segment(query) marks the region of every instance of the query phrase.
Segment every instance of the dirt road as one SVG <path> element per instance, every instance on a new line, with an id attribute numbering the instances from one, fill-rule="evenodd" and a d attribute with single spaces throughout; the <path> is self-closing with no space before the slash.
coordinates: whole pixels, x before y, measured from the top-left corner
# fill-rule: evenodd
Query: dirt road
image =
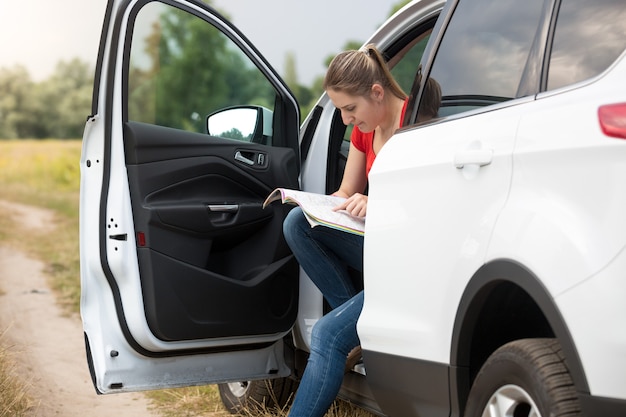
<path id="1" fill-rule="evenodd" d="M 55 298 L 47 284 L 42 263 L 12 249 L 0 246 L 0 289 L 5 292 L 0 296 L 0 332 L 3 344 L 11 346 L 10 350 L 17 359 L 19 372 L 29 386 L 29 394 L 35 401 L 31 416 L 40 417 L 119 417 L 158 416 L 157 412 L 149 410 L 149 404 L 143 394 L 119 394 L 103 396 L 97 396 L 90 379 L 85 356 L 82 328 L 79 317 L 65 317 L 55 303 Z M 2 207 L 8 206 L 14 215 L 15 220 L 40 231 L 48 224 L 53 214 L 45 210 L 2 201 Z"/>

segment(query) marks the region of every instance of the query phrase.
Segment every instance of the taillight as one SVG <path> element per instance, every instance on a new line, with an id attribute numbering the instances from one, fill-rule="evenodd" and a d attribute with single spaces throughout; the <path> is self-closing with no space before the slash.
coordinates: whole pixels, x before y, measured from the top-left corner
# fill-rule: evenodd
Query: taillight
<path id="1" fill-rule="evenodd" d="M 598 110 L 598 115 L 600 126 L 605 135 L 620 138 L 626 139 L 626 103 L 621 103 L 617 104 L 613 104 L 601 106 Z"/>

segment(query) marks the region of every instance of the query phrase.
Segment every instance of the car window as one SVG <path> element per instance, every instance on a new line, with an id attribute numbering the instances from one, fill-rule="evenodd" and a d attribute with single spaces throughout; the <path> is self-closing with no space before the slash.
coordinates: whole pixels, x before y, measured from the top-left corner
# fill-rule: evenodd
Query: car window
<path id="1" fill-rule="evenodd" d="M 273 113 L 277 92 L 263 74 L 234 42 L 205 20 L 186 11 L 158 2 L 150 2 L 138 11 L 133 28 L 127 83 L 127 116 L 130 121 L 147 123 L 200 133 L 207 133 L 207 116 L 219 110 L 234 107 L 256 106 Z M 257 113 L 241 111 L 233 112 L 232 123 L 222 132 L 210 132 L 214 135 L 245 141 L 253 141 L 252 129 L 245 115 Z"/>
<path id="2" fill-rule="evenodd" d="M 429 84 L 440 87 L 442 97 L 440 110 L 434 115 L 430 114 L 429 107 L 425 104 L 430 100 L 421 100 L 418 116 L 419 121 L 435 116 L 446 116 L 513 99 L 519 96 L 526 66 L 538 32 L 539 26 L 543 22 L 541 17 L 545 7 L 544 0 L 500 0 L 496 2 L 492 0 L 478 0 L 476 1 L 461 1 L 454 12 L 449 25 L 438 48 L 429 76 L 432 80 Z"/>
<path id="3" fill-rule="evenodd" d="M 556 25 L 550 60 L 548 76 L 548 89 L 555 89 L 582 81 L 597 75 L 606 69 L 626 49 L 626 10 L 623 6 L 625 0 L 569 0 L 561 2 Z"/>
<path id="4" fill-rule="evenodd" d="M 433 29 L 421 33 L 408 45 L 403 48 L 400 52 L 390 59 L 388 63 L 391 72 L 395 79 L 407 94 L 409 93 L 413 84 L 423 54 Z"/>

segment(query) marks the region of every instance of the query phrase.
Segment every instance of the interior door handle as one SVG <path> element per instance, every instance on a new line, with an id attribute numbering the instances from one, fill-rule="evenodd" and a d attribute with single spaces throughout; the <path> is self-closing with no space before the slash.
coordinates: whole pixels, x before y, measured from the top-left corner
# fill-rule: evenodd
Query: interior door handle
<path id="1" fill-rule="evenodd" d="M 235 154 L 235 160 L 239 161 L 248 165 L 254 165 L 254 161 L 251 159 L 243 155 L 241 151 L 237 151 Z"/>
<path id="2" fill-rule="evenodd" d="M 239 207 L 237 204 L 209 204 L 208 207 L 209 211 L 214 212 L 219 212 L 234 213 L 238 211 Z"/>
<path id="3" fill-rule="evenodd" d="M 493 156 L 493 150 L 489 149 L 469 149 L 471 150 L 466 150 L 456 153 L 454 159 L 454 164 L 457 169 L 461 169 L 468 165 L 476 165 L 480 167 L 488 165 L 492 162 Z"/>

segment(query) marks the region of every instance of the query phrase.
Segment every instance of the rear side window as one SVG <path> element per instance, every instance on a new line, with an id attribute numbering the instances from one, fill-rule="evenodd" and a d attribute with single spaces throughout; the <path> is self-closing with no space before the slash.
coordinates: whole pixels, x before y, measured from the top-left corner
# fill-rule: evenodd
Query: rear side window
<path id="1" fill-rule="evenodd" d="M 476 1 L 461 1 L 453 15 L 439 47 L 429 76 L 440 86 L 442 97 L 441 106 L 436 116 L 445 116 L 512 99 L 522 95 L 521 87 L 526 66 L 536 41 L 539 26 L 543 24 L 544 0 L 480 0 Z M 427 108 L 432 106 L 427 104 L 430 100 L 422 99 L 418 115 L 418 121 L 426 120 L 431 116 Z M 428 84 L 436 85 L 432 80 Z"/>
<path id="2" fill-rule="evenodd" d="M 568 0 L 561 2 L 554 37 L 548 75 L 548 89 L 554 89 L 576 83 L 600 74 L 612 64 L 626 47 L 626 5 L 624 0 Z"/>

